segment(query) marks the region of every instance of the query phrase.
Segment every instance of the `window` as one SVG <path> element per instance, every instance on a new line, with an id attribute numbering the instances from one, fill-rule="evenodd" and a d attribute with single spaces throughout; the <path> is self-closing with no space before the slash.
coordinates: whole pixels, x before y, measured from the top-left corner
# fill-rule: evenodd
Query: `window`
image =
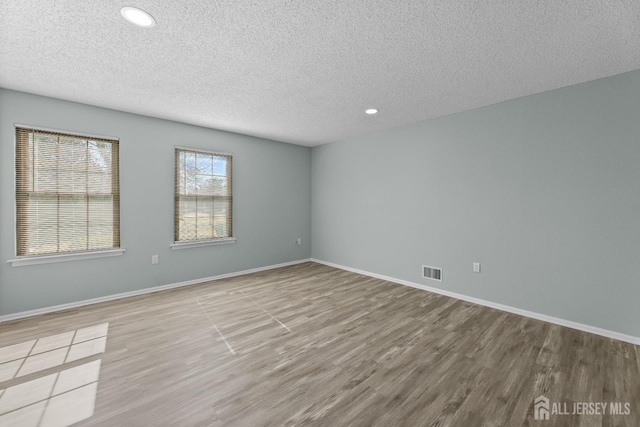
<path id="1" fill-rule="evenodd" d="M 175 159 L 175 201 L 174 248 L 178 248 L 187 244 L 208 244 L 231 243 L 235 241 L 232 231 L 232 156 L 227 154 L 180 148 L 176 148 Z"/>
<path id="2" fill-rule="evenodd" d="M 68 134 L 55 131 L 41 130 L 16 126 L 16 193 L 17 257 L 43 255 L 66 254 L 114 249 L 120 247 L 119 222 L 119 171 L 118 140 Z"/>

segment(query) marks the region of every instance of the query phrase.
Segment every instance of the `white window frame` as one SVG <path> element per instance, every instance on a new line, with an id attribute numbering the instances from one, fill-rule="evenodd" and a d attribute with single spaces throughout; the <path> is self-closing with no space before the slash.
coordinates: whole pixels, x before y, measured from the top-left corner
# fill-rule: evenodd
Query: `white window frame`
<path id="1" fill-rule="evenodd" d="M 194 147 L 180 146 L 174 146 L 174 218 L 173 222 L 174 232 L 174 241 L 170 245 L 171 249 L 178 250 L 191 248 L 232 244 L 236 243 L 237 238 L 233 237 L 234 232 L 233 221 L 233 154 L 231 153 Z M 185 240 L 181 241 L 175 240 L 177 235 L 177 223 L 176 221 L 178 209 L 178 199 L 179 195 L 177 186 L 178 182 L 177 178 L 178 168 L 179 151 L 195 153 L 202 153 L 211 155 L 228 157 L 230 161 L 228 177 L 231 185 L 230 197 L 231 207 L 231 221 L 232 227 L 231 232 L 231 236 L 227 237 L 203 239 Z"/>
<path id="2" fill-rule="evenodd" d="M 30 255 L 18 256 L 14 259 L 6 260 L 13 267 L 17 267 L 42 264 L 46 264 L 80 260 L 122 256 L 126 250 L 120 246 L 115 248 L 91 250 L 72 252 L 65 252 L 37 255 Z M 38 131 L 62 134 L 84 138 L 93 138 L 117 141 L 119 144 L 119 138 L 111 136 L 101 135 L 43 127 L 14 123 L 14 129 L 20 128 Z M 17 224 L 17 204 L 16 195 L 14 192 L 14 224 Z M 17 252 L 17 238 L 18 230 L 14 227 L 14 247 Z M 14 168 L 14 190 L 15 192 L 17 181 L 17 172 Z M 14 154 L 16 152 L 18 140 L 14 137 Z M 118 163 L 118 175 L 120 171 L 120 168 Z M 118 227 L 120 227 L 120 221 L 118 221 Z M 119 230 L 120 239 L 122 237 Z"/>

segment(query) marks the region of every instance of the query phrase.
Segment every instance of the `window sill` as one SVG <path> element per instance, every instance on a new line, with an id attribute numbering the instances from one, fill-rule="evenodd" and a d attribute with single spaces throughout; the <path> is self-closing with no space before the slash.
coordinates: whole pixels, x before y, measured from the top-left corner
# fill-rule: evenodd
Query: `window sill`
<path id="1" fill-rule="evenodd" d="M 174 250 L 184 249 L 198 247 L 212 246 L 228 244 L 232 244 L 236 242 L 236 238 L 231 237 L 229 238 L 222 238 L 216 239 L 195 241 L 181 242 L 175 242 L 169 246 Z"/>
<path id="2" fill-rule="evenodd" d="M 84 252 L 64 254 L 18 257 L 18 258 L 6 261 L 14 267 L 62 262 L 81 260 L 87 259 L 111 257 L 124 255 L 125 249 L 118 248 L 109 250 Z"/>

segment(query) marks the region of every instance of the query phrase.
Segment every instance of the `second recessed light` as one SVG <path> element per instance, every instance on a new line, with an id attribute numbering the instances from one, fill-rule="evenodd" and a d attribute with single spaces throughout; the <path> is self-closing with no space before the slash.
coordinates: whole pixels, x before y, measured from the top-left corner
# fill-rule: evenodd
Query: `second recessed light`
<path id="1" fill-rule="evenodd" d="M 365 110 L 365 113 L 369 115 L 372 115 L 378 113 L 378 110 L 373 108 Z"/>
<path id="2" fill-rule="evenodd" d="M 147 28 L 155 26 L 156 22 L 152 16 L 146 12 L 140 9 L 133 7 L 122 7 L 121 12 L 122 16 L 130 22 L 138 26 Z"/>

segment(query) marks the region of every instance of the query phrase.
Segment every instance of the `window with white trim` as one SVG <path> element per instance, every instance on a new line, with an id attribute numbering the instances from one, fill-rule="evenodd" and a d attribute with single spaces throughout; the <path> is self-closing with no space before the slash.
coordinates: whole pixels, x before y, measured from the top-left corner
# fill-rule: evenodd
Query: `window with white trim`
<path id="1" fill-rule="evenodd" d="M 228 154 L 183 148 L 175 148 L 175 199 L 174 222 L 174 243 L 229 242 L 233 240 L 232 219 L 232 156 Z"/>
<path id="2" fill-rule="evenodd" d="M 116 249 L 120 247 L 119 140 L 100 138 L 16 126 L 16 253 L 18 257 L 79 253 Z"/>

